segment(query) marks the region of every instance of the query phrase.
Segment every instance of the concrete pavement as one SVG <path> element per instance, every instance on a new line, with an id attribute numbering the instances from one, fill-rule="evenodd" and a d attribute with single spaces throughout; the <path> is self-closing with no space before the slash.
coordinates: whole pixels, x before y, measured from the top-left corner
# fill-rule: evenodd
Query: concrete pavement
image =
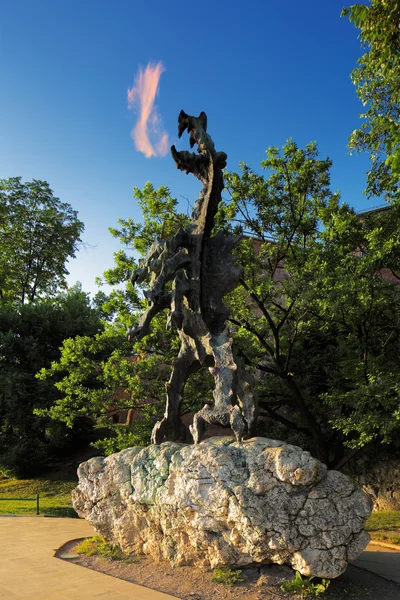
<path id="1" fill-rule="evenodd" d="M 369 571 L 380 576 L 400 584 L 400 551 L 390 551 L 389 549 L 377 544 L 370 543 L 365 550 L 352 564 L 356 566 Z"/>
<path id="2" fill-rule="evenodd" d="M 67 542 L 76 539 L 95 535 L 94 530 L 87 521 L 78 519 L 4 516 L 0 518 L 0 599 L 23 600 L 178 600 L 172 596 L 159 592 L 60 560 L 54 558 L 55 551 Z M 400 584 L 400 552 L 391 552 L 386 548 L 371 543 L 357 560 L 351 564 Z"/>
<path id="3" fill-rule="evenodd" d="M 93 536 L 95 532 L 88 522 L 79 519 L 32 517 L 11 517 L 0 517 L 0 600 L 63 600 L 178 600 L 174 597 L 97 572 L 54 558 L 55 551 L 65 543 L 74 539 Z"/>

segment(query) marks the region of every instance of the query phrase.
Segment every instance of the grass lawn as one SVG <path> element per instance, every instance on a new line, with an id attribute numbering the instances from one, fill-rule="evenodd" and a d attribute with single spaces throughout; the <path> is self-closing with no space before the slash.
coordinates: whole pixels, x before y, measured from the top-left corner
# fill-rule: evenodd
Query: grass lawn
<path id="1" fill-rule="evenodd" d="M 370 533 L 372 540 L 385 541 L 392 544 L 400 544 L 400 511 L 384 511 L 380 512 L 373 512 L 366 524 L 366 529 Z"/>
<path id="2" fill-rule="evenodd" d="M 71 491 L 78 484 L 74 481 L 54 481 L 43 479 L 20 480 L 11 478 L 0 479 L 0 514 L 15 514 L 36 515 L 36 502 L 30 501 L 2 501 L 2 498 L 35 498 L 38 492 L 40 496 L 40 514 L 63 517 L 75 517 L 77 516 L 72 507 L 71 496 Z"/>

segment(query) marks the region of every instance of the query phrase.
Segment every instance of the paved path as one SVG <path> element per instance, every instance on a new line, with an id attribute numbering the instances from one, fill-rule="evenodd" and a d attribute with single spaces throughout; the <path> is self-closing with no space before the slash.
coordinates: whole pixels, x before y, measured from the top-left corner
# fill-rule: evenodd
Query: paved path
<path id="1" fill-rule="evenodd" d="M 68 541 L 75 539 L 94 535 L 94 531 L 88 522 L 79 519 L 32 517 L 10 517 L 0 517 L 0 600 L 152 600 L 177 600 L 173 597 L 129 582 L 124 581 L 54 558 L 54 551 Z"/>
<path id="2" fill-rule="evenodd" d="M 0 520 L 0 600 L 153 600 L 177 600 L 172 596 L 165 594 L 97 572 L 54 558 L 54 551 L 65 543 L 74 539 L 92 536 L 95 532 L 86 520 L 61 518 L 23 517 L 2 516 Z M 370 544 L 357 560 L 351 564 L 396 582 L 400 584 L 400 552 L 391 552 L 387 549 Z"/>
<path id="3" fill-rule="evenodd" d="M 356 566 L 367 570 L 387 579 L 400 583 L 400 552 L 391 551 L 387 548 L 371 543 L 370 543 L 366 549 L 352 564 Z"/>

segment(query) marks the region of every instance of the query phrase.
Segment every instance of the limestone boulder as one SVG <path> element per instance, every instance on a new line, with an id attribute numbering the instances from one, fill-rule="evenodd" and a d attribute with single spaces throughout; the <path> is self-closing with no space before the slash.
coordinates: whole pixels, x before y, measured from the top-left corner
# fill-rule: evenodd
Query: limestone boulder
<path id="1" fill-rule="evenodd" d="M 371 511 L 371 500 L 342 473 L 327 470 L 325 466 L 299 447 L 260 437 L 237 443 L 231 438 L 209 438 L 196 446 L 169 442 L 142 448 L 130 448 L 105 458 L 97 457 L 81 464 L 78 471 L 79 483 L 73 494 L 73 506 L 80 516 L 86 518 L 101 535 L 127 552 L 150 555 L 155 560 L 164 559 L 175 565 L 189 564 L 216 567 L 226 566 L 239 567 L 256 563 L 286 563 L 305 575 L 333 578 L 339 576 L 367 545 L 370 536 L 364 531 L 364 524 Z"/>

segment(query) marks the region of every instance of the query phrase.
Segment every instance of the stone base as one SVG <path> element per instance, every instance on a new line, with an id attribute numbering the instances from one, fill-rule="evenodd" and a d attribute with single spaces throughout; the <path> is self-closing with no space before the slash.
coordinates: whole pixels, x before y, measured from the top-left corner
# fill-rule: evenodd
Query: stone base
<path id="1" fill-rule="evenodd" d="M 155 560 L 164 559 L 175 565 L 190 564 L 215 568 L 223 566 L 239 567 L 256 563 L 286 563 L 304 575 L 332 578 L 339 576 L 367 545 L 369 537 L 362 527 L 371 512 L 371 500 L 342 473 L 327 470 L 325 466 L 299 447 L 260 437 L 237 443 L 231 438 L 209 438 L 196 446 L 169 442 L 144 448 L 138 447 L 127 449 L 106 458 L 97 457 L 79 465 L 79 485 L 73 492 L 73 506 L 80 516 L 86 518 L 101 535 L 127 552 L 150 555 Z"/>

